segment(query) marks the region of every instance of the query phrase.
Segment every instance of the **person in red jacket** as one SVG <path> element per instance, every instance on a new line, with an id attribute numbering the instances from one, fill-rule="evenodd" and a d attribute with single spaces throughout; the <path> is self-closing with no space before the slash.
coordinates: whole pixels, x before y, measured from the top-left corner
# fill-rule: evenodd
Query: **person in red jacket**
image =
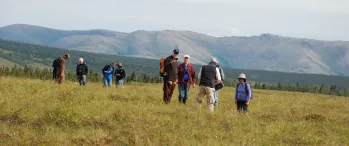
<path id="1" fill-rule="evenodd" d="M 180 64 L 178 68 L 178 80 L 179 98 L 179 102 L 185 104 L 188 98 L 189 89 L 192 84 L 193 88 L 195 87 L 196 79 L 195 75 L 196 73 L 194 67 L 189 63 L 190 57 L 189 55 L 185 55 L 184 58 L 184 63 Z"/>

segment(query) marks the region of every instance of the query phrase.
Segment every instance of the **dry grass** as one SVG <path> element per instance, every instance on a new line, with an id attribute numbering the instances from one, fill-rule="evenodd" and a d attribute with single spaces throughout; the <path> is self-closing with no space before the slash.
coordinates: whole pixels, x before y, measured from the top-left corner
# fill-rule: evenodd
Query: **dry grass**
<path id="1" fill-rule="evenodd" d="M 75 83 L 68 82 L 59 88 L 48 81 L 32 80 L 26 80 L 0 77 L 0 145 L 349 145 L 349 98 L 322 95 L 258 90 L 254 91 L 254 97 L 248 114 L 240 114 L 236 112 L 233 97 L 235 89 L 227 88 L 220 92 L 220 107 L 213 113 L 209 113 L 205 105 L 199 110 L 195 110 L 194 106 L 197 89 L 191 89 L 188 105 L 180 105 L 177 100 L 177 90 L 170 106 L 162 103 L 162 89 L 160 84 L 133 85 L 122 89 L 110 88 L 102 88 L 102 84 L 90 84 L 86 87 L 80 87 Z"/>

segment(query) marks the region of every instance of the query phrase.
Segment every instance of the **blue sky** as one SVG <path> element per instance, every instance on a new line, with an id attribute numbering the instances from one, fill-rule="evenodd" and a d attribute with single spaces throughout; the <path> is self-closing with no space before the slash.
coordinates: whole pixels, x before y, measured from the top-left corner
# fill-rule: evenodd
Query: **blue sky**
<path id="1" fill-rule="evenodd" d="M 124 32 L 131 32 L 137 30 L 163 30 L 167 29 L 178 30 L 187 30 L 194 31 L 214 36 L 246 36 L 259 35 L 262 33 L 269 33 L 286 36 L 318 39 L 325 40 L 344 40 L 349 41 L 349 0 L 58 0 L 0 0 L 0 26 L 4 26 L 12 24 L 29 24 L 42 26 L 59 29 L 73 30 L 74 29 L 82 30 L 89 29 L 106 29 Z"/>

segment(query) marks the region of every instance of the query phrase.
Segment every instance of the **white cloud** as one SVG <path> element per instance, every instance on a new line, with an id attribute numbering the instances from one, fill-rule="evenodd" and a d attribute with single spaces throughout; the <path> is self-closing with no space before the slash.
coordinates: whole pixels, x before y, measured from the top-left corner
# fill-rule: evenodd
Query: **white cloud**
<path id="1" fill-rule="evenodd" d="M 231 28 L 231 35 L 234 36 L 241 36 L 241 31 L 239 29 L 235 28 Z"/>

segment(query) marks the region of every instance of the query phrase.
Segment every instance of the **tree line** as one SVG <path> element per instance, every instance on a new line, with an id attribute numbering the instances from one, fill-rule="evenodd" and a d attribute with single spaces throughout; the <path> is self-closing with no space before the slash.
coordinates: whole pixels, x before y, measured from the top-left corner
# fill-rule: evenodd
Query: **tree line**
<path id="1" fill-rule="evenodd" d="M 34 68 L 32 68 L 27 66 L 21 67 L 19 67 L 16 65 L 11 68 L 4 66 L 0 67 L 0 76 L 11 77 L 25 78 L 32 79 L 49 80 L 53 80 L 53 69 L 45 68 L 42 69 L 38 67 Z M 161 77 L 159 76 L 153 76 L 145 74 L 140 74 L 142 75 L 137 76 L 135 72 L 132 72 L 131 74 L 126 77 L 126 81 L 132 83 L 132 82 L 147 83 L 159 83 L 163 82 Z M 92 70 L 90 70 L 87 76 L 88 83 L 89 82 L 103 82 L 103 75 L 100 73 L 95 72 Z M 77 77 L 75 72 L 68 71 L 67 73 L 66 71 L 66 80 L 68 80 L 73 82 L 77 82 Z"/>
<path id="2" fill-rule="evenodd" d="M 113 61 L 120 61 L 123 65 L 127 73 L 136 72 L 137 78 L 143 74 L 150 76 L 155 80 L 158 72 L 159 72 L 159 60 L 131 57 L 120 56 L 94 53 L 57 48 L 38 45 L 34 45 L 2 40 L 0 38 L 0 58 L 6 59 L 23 67 L 26 65 L 33 68 L 39 65 L 43 68 L 47 68 L 51 67 L 53 60 L 57 58 L 59 55 L 63 55 L 66 53 L 70 53 L 71 59 L 66 62 L 66 70 L 75 70 L 78 58 L 83 57 L 90 69 L 99 72 L 107 64 Z M 285 84 L 293 84 L 291 85 L 300 84 L 307 84 L 320 86 L 322 85 L 327 86 L 336 85 L 336 88 L 349 88 L 349 77 L 313 74 L 288 73 L 271 71 L 255 70 L 234 69 L 228 68 L 223 68 L 226 76 L 226 80 L 234 80 L 241 73 L 245 73 L 248 79 L 260 83 L 273 83 L 275 87 L 278 83 Z M 195 69 L 198 71 L 201 65 L 194 65 Z"/>
<path id="3" fill-rule="evenodd" d="M 297 83 L 295 84 L 284 84 L 280 83 L 276 84 L 271 84 L 251 81 L 250 84 L 253 89 L 272 90 L 287 91 L 296 92 L 311 93 L 332 95 L 343 96 L 349 96 L 349 88 L 342 88 L 335 85 L 328 86 L 322 85 L 310 85 Z M 11 68 L 4 66 L 0 67 L 0 76 L 24 78 L 46 80 L 53 80 L 53 70 L 46 68 L 42 69 L 38 68 L 32 68 L 27 66 L 19 67 L 15 65 Z M 138 75 L 134 72 L 127 75 L 126 80 L 126 84 L 131 84 L 135 82 L 138 83 L 163 83 L 162 77 L 158 75 L 145 74 L 145 73 Z M 103 77 L 101 73 L 94 72 L 93 70 L 90 70 L 87 77 L 88 82 L 103 83 Z M 77 82 L 77 78 L 75 72 L 68 71 L 66 74 L 66 79 L 73 82 Z M 225 81 L 225 86 L 230 87 L 236 87 L 239 81 L 236 80 L 232 81 Z"/>

